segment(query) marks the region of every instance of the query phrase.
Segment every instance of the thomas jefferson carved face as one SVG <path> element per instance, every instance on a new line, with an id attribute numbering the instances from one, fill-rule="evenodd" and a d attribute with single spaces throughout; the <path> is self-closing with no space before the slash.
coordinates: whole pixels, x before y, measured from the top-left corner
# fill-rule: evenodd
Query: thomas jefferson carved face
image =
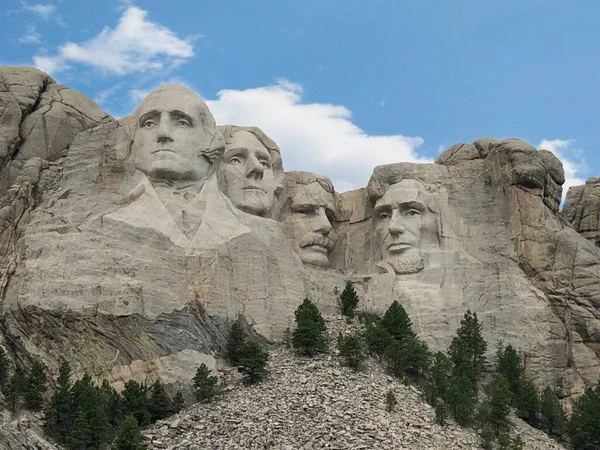
<path id="1" fill-rule="evenodd" d="M 406 179 L 391 185 L 380 199 L 376 202 L 374 210 L 375 218 L 375 227 L 383 265 L 389 264 L 396 274 L 414 273 L 419 271 L 424 267 L 420 249 L 421 239 L 421 231 L 424 221 L 424 215 L 428 213 L 424 198 L 424 186 L 416 180 Z"/>
<path id="2" fill-rule="evenodd" d="M 134 114 L 136 128 L 132 146 L 132 151 L 136 167 L 150 177 L 159 179 L 196 181 L 206 179 L 212 171 L 211 147 L 217 134 L 214 120 L 206 105 L 198 95 L 181 86 L 169 85 L 157 89 L 146 97 Z"/>
<path id="3" fill-rule="evenodd" d="M 294 188 L 289 197 L 289 208 L 282 222 L 282 228 L 285 234 L 291 239 L 294 249 L 304 264 L 326 267 L 330 265 L 329 255 L 335 242 L 329 237 L 332 229 L 331 220 L 334 210 L 333 187 L 326 189 L 320 182 L 314 181 L 307 184 L 295 184 Z"/>
<path id="4" fill-rule="evenodd" d="M 273 158 L 269 151 L 255 135 L 249 131 L 239 130 L 232 135 L 230 142 L 228 142 L 219 167 L 219 175 L 224 192 L 236 207 L 245 212 L 259 216 L 264 216 L 269 213 L 273 205 L 275 192 L 277 185 L 275 178 Z"/>

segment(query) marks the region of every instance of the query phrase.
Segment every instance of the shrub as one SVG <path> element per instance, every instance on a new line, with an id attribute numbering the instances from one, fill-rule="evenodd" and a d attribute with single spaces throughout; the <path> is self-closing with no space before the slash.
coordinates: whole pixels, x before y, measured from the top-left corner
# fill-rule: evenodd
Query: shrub
<path id="1" fill-rule="evenodd" d="M 367 325 L 364 334 L 365 343 L 368 349 L 371 354 L 382 355 L 384 354 L 385 350 L 394 340 L 391 334 L 379 323 L 375 322 Z"/>
<path id="2" fill-rule="evenodd" d="M 388 363 L 388 367 L 395 375 L 400 377 L 405 374 L 416 375 L 421 375 L 428 369 L 431 360 L 431 356 L 426 343 L 417 338 L 413 338 L 402 340 L 396 340 L 386 348 L 384 355 Z"/>
<path id="3" fill-rule="evenodd" d="M 339 297 L 342 315 L 350 318 L 354 317 L 357 306 L 359 301 L 358 296 L 351 281 L 347 281 L 344 289 Z"/>
<path id="4" fill-rule="evenodd" d="M 449 412 L 448 410 L 448 406 L 443 402 L 439 402 L 436 407 L 435 410 L 436 419 L 436 423 L 442 426 L 444 426 L 447 422 Z"/>
<path id="5" fill-rule="evenodd" d="M 115 450 L 145 450 L 147 447 L 143 441 L 143 437 L 139 428 L 137 421 L 133 415 L 127 415 L 119 430 L 118 436 L 115 442 L 114 447 Z"/>
<path id="6" fill-rule="evenodd" d="M 261 381 L 266 376 L 267 372 L 266 366 L 269 358 L 268 353 L 257 343 L 253 341 L 248 341 L 240 348 L 238 362 L 238 371 L 243 375 L 246 382 L 249 383 L 255 383 Z"/>
<path id="7" fill-rule="evenodd" d="M 245 335 L 241 326 L 239 320 L 232 324 L 228 338 L 226 350 L 227 357 L 231 364 L 235 366 L 238 364 L 238 359 L 239 349 L 244 345 L 245 341 Z"/>
<path id="8" fill-rule="evenodd" d="M 360 322 L 364 323 L 366 327 L 367 326 L 372 325 L 370 324 L 380 323 L 382 319 L 382 317 L 378 314 L 374 312 L 370 311 L 360 311 L 356 314 Z"/>
<path id="9" fill-rule="evenodd" d="M 398 402 L 394 392 L 391 390 L 389 390 L 386 395 L 385 402 L 387 411 L 389 412 L 393 412 Z"/>
<path id="10" fill-rule="evenodd" d="M 185 406 L 185 400 L 183 396 L 183 394 L 181 390 L 177 390 L 172 402 L 172 409 L 174 413 L 177 413 L 181 411 Z"/>
<path id="11" fill-rule="evenodd" d="M 198 368 L 193 380 L 193 384 L 196 397 L 200 401 L 210 401 L 215 395 L 217 391 L 218 377 L 211 375 L 211 372 L 203 362 Z"/>
<path id="12" fill-rule="evenodd" d="M 327 343 L 326 334 L 326 327 L 325 322 L 318 308 L 306 297 L 303 302 L 295 312 L 295 316 L 297 327 L 293 333 L 292 344 L 299 354 L 311 356 L 318 352 L 322 352 L 326 350 Z"/>
<path id="13" fill-rule="evenodd" d="M 365 358 L 362 337 L 358 334 L 351 334 L 344 337 L 340 331 L 338 339 L 338 348 L 340 355 L 344 360 L 345 364 L 354 370 L 358 370 Z"/>

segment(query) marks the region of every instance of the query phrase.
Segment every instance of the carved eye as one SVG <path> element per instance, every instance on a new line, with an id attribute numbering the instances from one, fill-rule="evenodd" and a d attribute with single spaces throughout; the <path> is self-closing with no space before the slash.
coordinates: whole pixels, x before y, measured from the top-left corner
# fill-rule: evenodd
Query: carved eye
<path id="1" fill-rule="evenodd" d="M 150 118 L 142 123 L 142 127 L 146 128 L 150 128 L 156 125 L 156 122 Z"/>
<path id="2" fill-rule="evenodd" d="M 381 211 L 378 216 L 379 220 L 386 220 L 390 218 L 391 216 L 391 214 L 390 213 L 386 211 Z"/>
<path id="3" fill-rule="evenodd" d="M 271 167 L 271 163 L 270 165 L 269 161 L 265 160 L 261 160 L 260 163 L 262 166 L 268 169 L 272 168 Z"/>
<path id="4" fill-rule="evenodd" d="M 181 127 L 188 127 L 191 125 L 189 121 L 181 118 L 177 120 L 176 125 L 176 126 Z"/>
<path id="5" fill-rule="evenodd" d="M 410 209 L 406 214 L 406 216 L 411 217 L 416 217 L 421 215 L 421 213 L 420 211 L 415 209 Z"/>
<path id="6" fill-rule="evenodd" d="M 242 162 L 240 158 L 235 156 L 233 157 L 231 157 L 228 161 L 228 163 L 234 165 L 241 164 Z"/>
<path id="7" fill-rule="evenodd" d="M 310 215 L 314 214 L 314 208 L 307 206 L 303 207 L 300 207 L 294 210 L 296 211 L 293 211 L 297 214 L 306 215 Z"/>

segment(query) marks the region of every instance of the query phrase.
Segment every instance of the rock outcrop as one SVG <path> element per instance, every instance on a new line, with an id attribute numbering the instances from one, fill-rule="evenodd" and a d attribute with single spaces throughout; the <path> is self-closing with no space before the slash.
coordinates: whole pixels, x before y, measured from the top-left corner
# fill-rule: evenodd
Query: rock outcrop
<path id="1" fill-rule="evenodd" d="M 565 218 L 573 227 L 578 232 L 597 246 L 600 246 L 600 178 L 593 177 L 588 179 L 584 185 L 571 187 L 567 193 L 564 206 L 562 212 Z"/>
<path id="2" fill-rule="evenodd" d="M 55 375 L 62 359 L 70 360 L 77 372 L 87 371 L 118 386 L 131 379 L 185 386 L 200 362 L 219 367 L 219 356 L 231 323 L 241 317 L 246 331 L 267 344 L 281 339 L 303 297 L 310 297 L 327 316 L 339 311 L 334 289 L 352 279 L 361 293 L 361 308 L 381 312 L 395 299 L 406 307 L 417 331 L 434 349 L 445 349 L 467 308 L 475 311 L 482 320 L 491 355 L 499 338 L 519 349 L 528 374 L 541 386 L 556 385 L 567 400 L 579 394 L 600 376 L 600 250 L 565 223 L 559 210 L 564 175 L 561 162 L 550 152 L 538 150 L 517 139 L 483 139 L 449 148 L 434 164 L 399 163 L 376 167 L 367 187 L 338 194 L 328 177 L 302 172 L 283 172 L 286 152 L 256 127 L 217 126 L 206 104 L 196 94 L 180 86 L 167 85 L 152 92 L 129 118 L 113 121 L 81 94 L 54 84 L 49 77 L 30 69 L 1 69 L 5 109 L 1 117 L 0 135 L 6 148 L 0 169 L 5 188 L 0 189 L 0 330 L 2 344 L 25 365 L 30 357 L 41 358 Z"/>

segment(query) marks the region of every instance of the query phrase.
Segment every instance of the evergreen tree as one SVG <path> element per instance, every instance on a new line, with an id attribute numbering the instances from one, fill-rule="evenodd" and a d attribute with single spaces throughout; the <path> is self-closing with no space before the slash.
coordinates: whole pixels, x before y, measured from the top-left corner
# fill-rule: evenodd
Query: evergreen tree
<path id="1" fill-rule="evenodd" d="M 461 325 L 457 330 L 457 334 L 453 339 L 449 348 L 449 354 L 452 361 L 455 373 L 460 371 L 460 375 L 467 376 L 476 381 L 480 379 L 486 365 L 486 360 L 485 353 L 487 349 L 487 343 L 482 335 L 482 325 L 478 320 L 476 313 L 467 310 L 461 321 Z"/>
<path id="2" fill-rule="evenodd" d="M 118 427 L 123 421 L 125 417 L 125 406 L 123 397 L 113 388 L 107 380 L 104 380 L 101 386 L 101 394 L 105 399 L 107 418 L 112 427 Z"/>
<path id="3" fill-rule="evenodd" d="M 66 443 L 69 433 L 74 421 L 77 411 L 74 407 L 70 391 L 71 387 L 70 379 L 71 375 L 71 370 L 68 362 L 63 362 L 60 367 L 57 382 L 57 387 L 53 394 L 48 408 L 45 415 L 46 423 L 45 427 L 48 434 L 62 444 Z"/>
<path id="4" fill-rule="evenodd" d="M 143 437 L 137 422 L 133 415 L 128 415 L 125 419 L 120 428 L 113 448 L 116 450 L 144 450 L 147 448 L 143 440 Z"/>
<path id="5" fill-rule="evenodd" d="M 539 395 L 536 387 L 532 381 L 522 377 L 518 382 L 517 391 L 512 397 L 512 403 L 516 410 L 517 416 L 533 426 L 537 426 L 540 403 Z"/>
<path id="6" fill-rule="evenodd" d="M 451 362 L 447 356 L 441 352 L 437 352 L 433 357 L 433 362 L 431 370 L 431 375 L 433 387 L 432 394 L 434 398 L 431 404 L 435 404 L 436 398 L 445 399 L 449 388 L 450 381 L 451 367 L 452 367 Z"/>
<path id="7" fill-rule="evenodd" d="M 150 424 L 151 420 L 151 415 L 148 409 L 148 401 L 146 395 L 146 387 L 132 380 L 131 380 L 126 383 L 122 392 L 125 408 L 125 414 L 127 415 L 132 414 L 140 426 L 146 426 Z"/>
<path id="8" fill-rule="evenodd" d="M 541 394 L 539 411 L 540 413 L 540 424 L 542 429 L 549 435 L 562 438 L 566 433 L 566 417 L 563 409 L 556 394 L 547 386 Z"/>
<path id="9" fill-rule="evenodd" d="M 416 376 L 422 375 L 429 367 L 431 359 L 431 355 L 425 342 L 415 337 L 396 340 L 386 348 L 384 355 L 388 363 L 388 366 L 395 375 L 400 377 L 405 374 Z"/>
<path id="10" fill-rule="evenodd" d="M 68 438 L 67 445 L 70 450 L 87 450 L 91 445 L 91 430 L 90 432 L 88 417 L 81 407 L 77 412 L 75 421 L 74 422 Z"/>
<path id="11" fill-rule="evenodd" d="M 262 380 L 267 375 L 267 369 L 266 367 L 269 357 L 268 353 L 257 343 L 253 341 L 248 341 L 239 349 L 238 370 L 243 376 L 247 383 L 255 383 Z"/>
<path id="12" fill-rule="evenodd" d="M 600 449 L 600 399 L 599 384 L 595 389 L 587 388 L 584 393 L 576 402 L 572 411 L 569 423 L 569 433 L 573 450 L 591 450 Z"/>
<path id="13" fill-rule="evenodd" d="M 2 347 L 0 347 L 0 390 L 4 390 L 5 385 L 9 382 L 9 373 L 10 363 L 7 355 Z"/>
<path id="14" fill-rule="evenodd" d="M 365 358 L 364 351 L 364 347 L 361 335 L 359 334 L 351 334 L 344 337 L 340 331 L 338 339 L 338 348 L 340 355 L 344 360 L 345 364 L 354 370 L 358 370 Z"/>
<path id="15" fill-rule="evenodd" d="M 183 394 L 181 390 L 177 390 L 172 402 L 172 408 L 174 413 L 177 413 L 181 411 L 185 406 L 185 400 Z"/>
<path id="16" fill-rule="evenodd" d="M 412 329 L 412 324 L 408 315 L 403 307 L 396 301 L 394 301 L 385 313 L 381 323 L 384 328 L 392 335 L 392 337 L 399 341 L 412 339 L 417 337 Z"/>
<path id="17" fill-rule="evenodd" d="M 168 417 L 171 411 L 171 401 L 166 392 L 161 382 L 158 380 L 153 383 L 150 389 L 150 393 L 148 403 L 148 409 L 151 415 L 151 420 L 154 421 L 160 420 Z"/>
<path id="18" fill-rule="evenodd" d="M 228 360 L 229 360 L 232 365 L 237 366 L 238 362 L 238 357 L 239 349 L 244 345 L 246 338 L 243 330 L 238 320 L 232 324 L 228 338 L 226 350 Z"/>
<path id="19" fill-rule="evenodd" d="M 481 406 L 478 418 L 481 426 L 489 425 L 493 431 L 496 438 L 502 433 L 507 433 L 510 429 L 509 415 L 511 410 L 511 396 L 509 388 L 509 384 L 504 375 L 496 374 L 486 388 L 487 397 Z"/>
<path id="20" fill-rule="evenodd" d="M 509 383 L 509 389 L 513 394 L 517 394 L 519 390 L 521 380 L 523 377 L 523 367 L 515 349 L 509 344 L 507 347 L 499 346 L 497 351 L 496 358 L 497 358 L 496 365 L 497 372 L 503 375 Z"/>
<path id="21" fill-rule="evenodd" d="M 350 318 L 354 317 L 355 313 L 359 300 L 358 296 L 351 281 L 347 281 L 345 287 L 340 296 L 340 302 L 342 315 Z"/>
<path id="22" fill-rule="evenodd" d="M 25 386 L 25 376 L 21 370 L 18 367 L 14 372 L 9 382 L 5 388 L 5 397 L 7 405 L 11 411 L 16 412 L 20 407 L 22 402 Z"/>
<path id="23" fill-rule="evenodd" d="M 90 448 L 98 450 L 104 447 L 104 445 L 110 443 L 114 436 L 114 430 L 110 424 L 107 415 L 105 399 L 102 397 L 100 389 L 94 385 L 94 394 L 92 402 L 89 403 L 89 408 L 86 413 L 90 435 Z"/>
<path id="24" fill-rule="evenodd" d="M 436 419 L 436 423 L 442 426 L 446 424 L 448 416 L 448 407 L 445 402 L 439 402 L 436 407 L 435 409 Z"/>
<path id="25" fill-rule="evenodd" d="M 477 394 L 478 392 L 476 382 L 469 377 L 460 374 L 458 377 L 454 377 L 450 380 L 444 400 L 447 404 L 453 416 L 458 423 L 463 426 L 469 425 L 472 421 L 477 402 Z"/>
<path id="26" fill-rule="evenodd" d="M 386 395 L 385 401 L 386 405 L 386 408 L 388 412 L 393 412 L 398 402 L 394 392 L 391 390 L 389 390 Z"/>
<path id="27" fill-rule="evenodd" d="M 293 333 L 292 342 L 293 346 L 299 354 L 311 356 L 316 353 L 325 351 L 327 345 L 326 330 L 325 322 L 318 308 L 306 297 L 303 302 L 295 312 L 295 318 L 297 326 Z"/>
<path id="28" fill-rule="evenodd" d="M 384 354 L 386 348 L 395 340 L 385 327 L 382 326 L 380 322 L 375 322 L 367 325 L 364 332 L 364 339 L 368 349 L 371 354 L 382 355 Z"/>
<path id="29" fill-rule="evenodd" d="M 193 380 L 194 389 L 196 396 L 199 401 L 209 401 L 213 398 L 217 391 L 218 377 L 211 375 L 211 372 L 203 362 L 198 368 Z"/>
<path id="30" fill-rule="evenodd" d="M 44 366 L 39 361 L 35 361 L 25 378 L 25 383 L 23 396 L 24 398 L 24 406 L 28 409 L 37 411 L 43 408 L 44 397 L 47 387 L 47 380 Z"/>

